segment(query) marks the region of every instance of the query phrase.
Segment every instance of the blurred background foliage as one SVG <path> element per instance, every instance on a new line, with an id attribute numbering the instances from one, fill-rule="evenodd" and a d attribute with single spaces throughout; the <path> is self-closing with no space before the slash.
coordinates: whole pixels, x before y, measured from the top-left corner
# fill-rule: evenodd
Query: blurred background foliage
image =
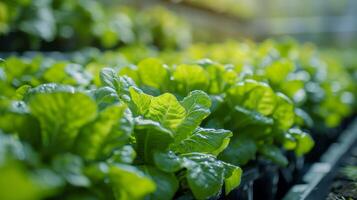
<path id="1" fill-rule="evenodd" d="M 218 1 L 210 0 L 81 0 L 77 1 L 65 0 L 2 0 L 0 4 L 0 26 L 1 44 L 0 50 L 6 50 L 10 41 L 12 50 L 38 49 L 47 50 L 73 50 L 81 47 L 94 45 L 103 48 L 111 48 L 136 43 L 151 45 L 161 48 L 184 48 L 192 41 L 190 32 L 193 30 L 194 41 L 224 41 L 230 38 L 238 39 L 249 38 L 258 41 L 263 40 L 268 37 L 292 36 L 300 41 L 310 41 L 316 43 L 320 46 L 329 46 L 345 48 L 354 48 L 357 44 L 357 27 L 355 10 L 357 9 L 357 2 L 353 0 L 321 0 L 313 1 L 303 0 L 299 1 L 287 0 L 222 0 Z M 159 8 L 158 6 L 166 7 L 167 9 Z"/>
<path id="2" fill-rule="evenodd" d="M 111 48 L 130 44 L 139 43 L 149 45 L 154 45 L 159 48 L 181 48 L 186 46 L 190 43 L 191 37 L 188 25 L 180 19 L 166 10 L 160 7 L 153 7 L 144 9 L 139 12 L 136 8 L 123 5 L 122 3 L 114 1 L 108 2 L 104 2 L 92 0 L 81 0 L 77 1 L 67 0 L 5 0 L 0 3 L 0 30 L 2 46 L 0 50 L 24 50 L 28 49 L 55 50 L 72 50 L 82 48 L 86 46 L 96 46 L 102 48 Z"/>

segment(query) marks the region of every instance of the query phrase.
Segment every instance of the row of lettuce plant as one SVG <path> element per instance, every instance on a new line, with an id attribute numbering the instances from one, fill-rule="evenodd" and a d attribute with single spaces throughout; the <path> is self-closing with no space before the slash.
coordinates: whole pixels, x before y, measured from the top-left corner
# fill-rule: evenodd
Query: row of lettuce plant
<path id="1" fill-rule="evenodd" d="M 200 127 L 200 122 L 210 114 L 211 99 L 202 91 L 193 91 L 180 101 L 170 92 L 155 97 L 140 91 L 129 78 L 117 76 L 113 69 L 103 69 L 101 75 L 102 86 L 95 89 L 86 90 L 80 87 L 53 83 L 41 84 L 36 87 L 25 85 L 21 87 L 11 97 L 1 92 L 0 107 L 0 173 L 2 177 L 0 184 L 0 199 L 40 199 L 45 198 L 76 199 L 80 198 L 89 199 L 171 199 L 175 196 L 187 199 L 205 199 L 221 194 L 223 185 L 226 194 L 239 185 L 242 172 L 240 168 L 216 158 L 226 147 L 232 134 L 229 130 Z"/>
<path id="2" fill-rule="evenodd" d="M 196 90 L 202 90 L 210 94 L 213 102 L 211 109 L 214 114 L 204 122 L 206 127 L 226 128 L 238 133 L 239 137 L 231 143 L 243 149 L 242 153 L 235 153 L 232 156 L 230 151 L 224 151 L 223 157 L 229 161 L 236 164 L 245 164 L 250 160 L 254 159 L 257 151 L 268 157 L 281 165 L 286 165 L 287 161 L 281 153 L 279 157 L 270 155 L 280 151 L 275 145 L 279 146 L 285 144 L 290 150 L 298 147 L 302 148 L 306 142 L 306 150 L 299 150 L 299 156 L 305 153 L 311 148 L 312 144 L 310 137 L 303 132 L 301 132 L 303 138 L 309 141 L 296 144 L 299 139 L 292 137 L 292 135 L 298 136 L 300 134 L 294 134 L 298 130 L 293 127 L 296 116 L 294 106 L 291 100 L 281 93 L 274 92 L 272 88 L 265 83 L 256 81 L 252 79 L 240 76 L 231 66 L 227 66 L 207 61 L 202 61 L 196 65 L 179 65 L 170 71 L 160 60 L 148 59 L 140 62 L 136 72 L 133 66 L 121 68 L 119 73 L 130 77 L 147 92 L 156 95 L 165 92 L 172 92 L 180 99 L 191 91 Z M 31 81 L 46 82 L 54 82 L 66 84 L 85 85 L 90 83 L 90 73 L 85 73 L 83 68 L 79 65 L 68 64 L 68 62 L 56 62 L 58 63 L 48 65 L 37 81 L 33 76 Z M 23 64 L 23 68 L 34 67 L 34 71 L 38 74 L 40 64 Z M 21 66 L 20 61 L 16 58 L 9 58 L 7 64 Z M 18 79 L 9 75 L 8 80 L 14 81 Z M 99 81 L 97 76 L 93 81 L 98 85 Z M 30 62 L 34 62 L 42 59 L 34 59 Z M 29 73 L 24 73 L 26 78 Z M 294 143 L 289 145 L 287 141 Z M 233 111 L 228 114 L 227 110 Z M 19 86 L 25 82 L 20 82 Z M 21 70 L 20 66 L 16 69 Z M 7 91 L 5 87 L 3 91 Z"/>
<path id="3" fill-rule="evenodd" d="M 164 55 L 164 61 L 172 63 L 179 62 L 191 62 L 198 59 L 209 58 L 215 61 L 225 64 L 232 64 L 235 71 L 241 74 L 244 73 L 256 80 L 268 83 L 274 90 L 279 91 L 287 95 L 299 107 L 306 113 L 298 112 L 305 116 L 305 121 L 309 121 L 308 127 L 321 127 L 321 131 L 325 131 L 323 127 L 330 128 L 337 127 L 348 116 L 354 111 L 350 108 L 355 104 L 356 85 L 351 74 L 336 57 L 330 55 L 326 56 L 318 51 L 316 47 L 309 43 L 300 45 L 295 41 L 291 39 L 287 39 L 279 42 L 272 40 L 268 40 L 262 43 L 244 42 L 237 42 L 233 41 L 217 44 L 197 44 L 184 51 L 181 56 L 167 55 Z M 176 62 L 175 58 L 182 59 Z M 167 61 L 165 57 L 169 57 Z"/>
<path id="4" fill-rule="evenodd" d="M 146 57 L 158 57 L 165 63 L 169 65 L 186 64 L 192 64 L 199 60 L 208 58 L 224 65 L 231 65 L 233 71 L 242 76 L 259 81 L 268 83 L 275 91 L 281 92 L 288 96 L 297 106 L 298 111 L 295 113 L 304 118 L 305 124 L 298 123 L 307 128 L 313 127 L 319 129 L 318 132 L 328 132 L 327 129 L 339 126 L 344 119 L 353 113 L 352 107 L 356 107 L 355 95 L 357 90 L 354 77 L 355 69 L 345 67 L 338 58 L 332 54 L 321 53 L 313 44 L 308 43 L 300 44 L 290 38 L 282 41 L 267 40 L 261 43 L 256 43 L 249 41 L 242 42 L 230 41 L 222 43 L 212 44 L 201 43 L 195 44 L 184 50 L 180 51 L 157 51 L 153 49 L 142 46 L 133 46 L 119 49 L 119 50 L 101 53 L 94 50 L 81 53 L 88 58 L 82 63 L 91 67 L 107 65 L 121 67 L 132 63 L 136 64 Z"/>
<path id="5" fill-rule="evenodd" d="M 41 57 L 25 58 L 11 57 L 2 62 L 0 69 L 1 113 L 0 128 L 5 142 L 0 160 L 3 172 L 17 177 L 29 195 L 58 196 L 65 194 L 72 198 L 76 195 L 101 198 L 134 199 L 148 198 L 159 199 L 178 197 L 204 199 L 218 195 L 223 190 L 226 194 L 239 185 L 241 173 L 239 166 L 244 166 L 257 160 L 266 160 L 281 166 L 287 166 L 286 151 L 293 151 L 298 156 L 302 156 L 310 151 L 314 143 L 305 128 L 324 126 L 337 126 L 351 111 L 355 85 L 346 71 L 336 60 L 321 57 L 311 45 L 300 46 L 293 42 L 278 43 L 274 41 L 268 41 L 261 44 L 231 42 L 209 45 L 199 44 L 180 52 L 161 52 L 141 46 L 132 46 L 109 52 L 89 51 L 67 56 L 72 62 Z M 18 194 L 9 192 L 12 186 L 6 187 L 1 183 L 6 199 L 19 199 Z M 41 179 L 42 170 L 52 175 L 51 184 Z M 152 55 L 159 58 L 140 59 Z M 113 66 L 111 70 L 102 68 L 106 66 Z M 8 169 L 17 169 L 9 174 Z M 24 153 L 22 157 L 18 155 L 20 151 Z"/>
<path id="6" fill-rule="evenodd" d="M 27 167 L 27 161 L 19 158 L 11 152 L 4 151 L 4 156 L 15 160 L 18 165 L 22 166 L 20 171 L 13 173 L 25 175 L 13 184 L 26 182 L 30 185 L 40 182 L 38 188 L 29 191 L 30 195 L 52 195 L 61 190 L 67 184 L 74 188 L 83 187 L 90 191 L 94 190 L 91 185 L 104 180 L 94 180 L 89 170 L 94 162 L 102 167 L 110 163 L 134 163 L 140 170 L 142 166 L 157 167 L 153 173 L 159 173 L 158 177 L 149 174 L 147 178 L 157 183 L 159 188 L 165 188 L 166 193 L 160 190 L 152 194 L 154 199 L 172 197 L 179 188 L 177 180 L 180 180 L 180 195 L 190 188 L 195 198 L 202 199 L 219 194 L 224 183 L 227 194 L 240 183 L 241 169 L 227 163 L 243 164 L 254 157 L 258 142 L 263 155 L 281 165 L 286 165 L 286 160 L 277 147 L 273 146 L 273 140 L 268 142 L 258 138 L 253 142 L 245 137 L 240 140 L 237 148 L 229 147 L 232 132 L 224 129 L 198 128 L 199 123 L 207 117 L 212 109 L 212 100 L 219 99 L 219 95 L 212 99 L 204 92 L 195 89 L 186 97 L 182 94 L 190 90 L 184 87 L 177 85 L 179 102 L 174 95 L 167 93 L 158 96 L 158 91 L 154 92 L 152 87 L 150 93 L 156 93 L 155 97 L 144 93 L 134 86 L 130 79 L 119 77 L 115 71 L 107 69 L 101 74 L 97 89 L 85 91 L 85 88 L 91 88 L 91 74 L 85 72 L 82 66 L 64 61 L 60 62 L 43 59 L 39 57 L 32 59 L 20 59 L 13 57 L 3 62 L 1 87 L 2 91 L 1 128 L 3 132 L 16 134 L 16 136 L 3 136 L 22 145 L 30 144 L 36 155 L 26 160 L 37 160 L 37 164 L 24 171 L 23 164 Z M 257 112 L 250 112 L 242 107 L 236 106 L 236 110 L 241 111 L 242 123 L 237 125 L 243 130 L 254 124 L 273 127 L 272 119 L 266 118 Z M 40 165 L 44 166 L 55 177 L 52 181 L 58 181 L 54 188 L 41 188 L 48 183 L 37 180 L 42 174 L 34 180 L 30 178 Z M 144 71 L 153 72 L 160 70 L 168 75 L 165 66 L 158 59 L 146 59 L 139 64 Z M 125 190 L 113 195 L 117 198 L 140 198 L 153 191 L 147 191 L 142 194 L 128 194 Z M 85 185 L 76 185 L 61 168 L 79 176 L 72 179 L 85 179 Z M 267 85 L 249 80 L 242 86 L 250 84 L 254 87 L 273 92 Z M 161 83 L 151 74 L 146 74 L 143 80 L 150 85 Z M 8 173 L 5 169 L 13 167 L 12 161 L 2 160 L 4 176 Z M 40 85 L 47 82 L 54 82 L 76 86 L 76 88 L 66 85 Z M 303 132 L 291 133 L 296 138 L 307 138 Z M 55 160 L 64 154 L 67 158 L 61 158 L 65 164 Z M 131 108 L 128 115 L 124 115 L 127 106 Z M 217 156 L 229 162 L 216 161 Z M 192 66 L 184 65 L 184 70 L 190 70 Z M 161 78 L 157 76 L 158 80 L 168 81 L 167 77 Z M 220 68 L 225 73 L 221 65 L 211 66 Z M 292 149 L 304 143 L 298 142 Z M 75 195 L 66 190 L 64 194 Z M 219 119 L 208 120 L 218 123 Z M 172 173 L 176 173 L 177 178 L 173 178 Z M 5 195 L 8 187 L 3 187 Z M 228 145 L 230 151 L 224 151 Z M 15 192 L 13 198 L 19 198 Z M 113 188 L 114 186 L 110 183 L 108 187 Z M 127 69 L 122 67 L 121 73 Z M 223 156 L 218 155 L 224 150 Z M 85 194 L 89 195 L 103 195 L 101 194 Z M 35 97 L 44 95 L 49 97 Z M 205 176 L 199 172 L 206 172 Z M 110 174 L 106 176 L 110 181 Z M 46 193 L 47 189 L 53 192 Z M 96 102 L 98 107 L 92 105 Z M 243 89 L 248 94 L 249 90 Z M 190 163 L 195 166 L 190 168 Z M 192 164 L 193 160 L 198 164 Z M 91 98 L 95 101 L 90 103 Z M 300 149 L 301 153 L 306 150 Z"/>
<path id="7" fill-rule="evenodd" d="M 191 91 L 196 90 L 201 90 L 207 92 L 210 96 L 212 103 L 211 110 L 212 114 L 204 121 L 203 126 L 211 128 L 223 128 L 233 131 L 233 136 L 227 148 L 219 157 L 225 161 L 238 165 L 245 165 L 250 161 L 256 159 L 256 154 L 281 166 L 286 166 L 288 162 L 283 153 L 281 147 L 287 150 L 294 150 L 297 155 L 301 156 L 309 151 L 313 145 L 313 141 L 307 133 L 299 129 L 295 121 L 295 107 L 293 103 L 287 96 L 280 92 L 276 92 L 266 83 L 257 81 L 240 75 L 231 66 L 223 65 L 207 60 L 200 61 L 195 64 L 185 64 L 168 66 L 158 59 L 149 58 L 142 61 L 136 66 L 124 67 L 119 70 L 118 74 L 129 76 L 146 92 L 156 95 L 166 92 L 171 92 L 181 98 Z"/>

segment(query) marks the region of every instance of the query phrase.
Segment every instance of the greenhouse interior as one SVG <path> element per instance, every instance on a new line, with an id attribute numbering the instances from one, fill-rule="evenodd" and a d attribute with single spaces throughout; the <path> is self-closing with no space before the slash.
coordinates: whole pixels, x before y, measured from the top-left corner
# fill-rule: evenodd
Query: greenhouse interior
<path id="1" fill-rule="evenodd" d="M 357 1 L 352 0 L 80 0 L 0 0 L 0 200 L 256 200 L 357 200 Z"/>

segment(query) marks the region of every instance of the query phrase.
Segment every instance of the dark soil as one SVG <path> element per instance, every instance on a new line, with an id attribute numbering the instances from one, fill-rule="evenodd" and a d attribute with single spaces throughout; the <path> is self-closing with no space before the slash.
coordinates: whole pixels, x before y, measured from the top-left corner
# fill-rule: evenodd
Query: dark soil
<path id="1" fill-rule="evenodd" d="M 349 181 L 337 181 L 333 183 L 331 190 L 327 198 L 327 200 L 353 200 L 357 199 L 357 182 Z"/>
<path id="2" fill-rule="evenodd" d="M 357 147 L 355 147 L 352 152 L 351 156 L 347 158 L 345 162 L 343 167 L 340 168 L 340 172 L 338 174 L 335 178 L 330 188 L 330 192 L 327 198 L 327 200 L 357 200 L 357 178 L 356 180 L 357 172 Z M 349 172 L 346 172 L 346 167 L 350 166 L 348 167 L 354 167 L 353 171 L 349 169 Z"/>

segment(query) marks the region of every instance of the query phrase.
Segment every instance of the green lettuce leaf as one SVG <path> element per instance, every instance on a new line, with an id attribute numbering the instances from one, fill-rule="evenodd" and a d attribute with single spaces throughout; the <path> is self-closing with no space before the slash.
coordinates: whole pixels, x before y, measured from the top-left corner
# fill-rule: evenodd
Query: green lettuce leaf
<path id="1" fill-rule="evenodd" d="M 279 84 L 283 82 L 287 77 L 289 73 L 293 71 L 295 67 L 293 62 L 287 59 L 280 59 L 274 62 L 270 65 L 265 68 L 265 74 L 271 83 L 275 84 Z"/>
<path id="2" fill-rule="evenodd" d="M 235 106 L 233 111 L 232 114 L 232 121 L 233 122 L 229 121 L 227 126 L 229 126 L 231 130 L 241 129 L 246 127 L 249 126 L 269 126 L 273 125 L 274 121 L 272 118 L 265 116 L 260 113 L 256 111 L 247 109 L 243 107 L 236 105 L 238 106 Z"/>
<path id="3" fill-rule="evenodd" d="M 28 103 L 31 114 L 39 120 L 41 125 L 41 133 L 43 146 L 48 150 L 48 153 L 54 152 L 58 152 L 70 149 L 74 143 L 74 141 L 78 134 L 81 127 L 95 118 L 97 113 L 96 103 L 88 96 L 82 93 L 76 92 L 78 93 L 63 92 L 58 92 L 39 93 L 31 95 Z"/>
<path id="4" fill-rule="evenodd" d="M 157 188 L 154 181 L 153 181 L 148 177 L 141 171 L 133 166 L 120 164 L 110 165 L 108 175 L 110 184 L 114 193 L 115 199 L 120 200 L 140 200 L 151 193 L 153 193 Z"/>
<path id="5" fill-rule="evenodd" d="M 289 129 L 288 134 L 289 134 L 294 138 L 296 142 L 296 146 L 294 150 L 296 155 L 298 156 L 302 156 L 310 151 L 314 145 L 315 144 L 313 139 L 312 138 L 308 133 L 302 131 L 302 130 L 295 128 L 291 128 L 293 129 Z"/>
<path id="6" fill-rule="evenodd" d="M 282 130 L 286 130 L 290 128 L 294 123 L 295 117 L 294 106 L 291 100 L 287 97 L 281 93 L 277 93 L 277 105 L 272 116 L 276 120 L 278 128 Z"/>
<path id="7" fill-rule="evenodd" d="M 108 160 L 109 163 L 122 163 L 131 164 L 134 160 L 136 156 L 136 153 L 134 149 L 131 145 L 126 145 L 122 147 L 114 149 L 112 154 L 110 158 Z"/>
<path id="8" fill-rule="evenodd" d="M 82 128 L 77 138 L 74 146 L 76 150 L 76 152 L 84 158 L 89 160 L 93 160 L 109 156 L 104 154 L 103 150 L 105 150 L 107 143 L 112 142 L 121 138 L 121 132 L 115 129 L 115 125 L 119 123 L 119 121 L 122 117 L 126 108 L 126 105 L 114 105 L 109 107 L 108 107 L 99 113 L 96 119 Z M 117 148 L 120 147 L 118 144 Z"/>
<path id="9" fill-rule="evenodd" d="M 171 131 L 167 129 L 162 126 L 157 122 L 150 120 L 139 118 L 135 118 L 135 128 L 134 132 L 136 140 L 136 149 L 138 156 L 146 162 L 151 163 L 153 160 L 153 155 L 155 151 L 165 151 L 168 147 L 173 141 L 173 135 Z"/>
<path id="10" fill-rule="evenodd" d="M 142 84 L 150 87 L 162 89 L 168 86 L 169 78 L 168 70 L 165 68 L 161 60 L 154 58 L 149 58 L 142 60 L 138 65 L 138 72 L 139 78 Z"/>
<path id="11" fill-rule="evenodd" d="M 232 190 L 234 186 L 235 187 L 239 185 L 241 173 L 239 171 L 240 169 L 231 165 L 227 165 L 227 164 L 221 161 L 217 160 L 213 156 L 205 154 L 193 153 L 180 155 L 183 160 L 183 165 L 187 170 L 186 177 L 188 184 L 196 199 L 206 199 L 213 196 L 217 195 L 220 191 L 225 181 L 227 184 L 227 190 L 228 192 Z M 232 180 L 236 178 L 236 180 Z"/>
<path id="12" fill-rule="evenodd" d="M 150 95 L 146 94 L 140 90 L 134 87 L 131 87 L 129 90 L 132 102 L 134 103 L 134 110 L 136 110 L 136 113 L 142 115 L 142 116 L 146 116 L 149 110 L 151 103 L 151 102 L 154 97 Z"/>
<path id="13" fill-rule="evenodd" d="M 117 76 L 117 75 L 114 69 L 108 68 L 103 68 L 100 73 L 100 79 L 102 83 L 103 86 L 107 86 L 115 89 L 119 98 L 125 102 L 129 102 L 130 100 L 129 88 L 135 86 L 135 84 L 131 79 L 127 77 Z"/>
<path id="14" fill-rule="evenodd" d="M 228 148 L 227 148 L 219 155 L 219 159 L 220 159 L 226 162 L 236 165 L 244 165 L 248 163 L 248 161 L 255 159 L 257 150 L 257 147 L 255 142 L 253 139 L 243 135 L 242 136 L 238 135 L 238 137 L 236 137 L 232 138 Z"/>
<path id="15" fill-rule="evenodd" d="M 243 105 L 243 102 L 251 90 L 258 86 L 259 84 L 257 81 L 249 79 L 245 80 L 240 82 L 238 82 L 232 86 L 227 90 L 227 100 L 232 107 L 233 107 L 236 105 Z"/>
<path id="16" fill-rule="evenodd" d="M 175 96 L 169 93 L 165 93 L 157 97 L 152 98 L 148 112 L 147 117 L 153 120 L 161 123 L 163 127 L 167 128 L 171 130 L 176 130 L 179 125 L 181 124 L 184 119 L 186 115 L 186 111 L 185 109 L 176 98 Z"/>
<path id="17" fill-rule="evenodd" d="M 141 166 L 140 169 L 149 177 L 155 182 L 156 186 L 156 191 L 148 197 L 146 199 L 156 200 L 160 200 L 173 199 L 174 196 L 177 190 L 178 190 L 179 184 L 177 179 L 173 173 L 169 173 L 161 171 L 158 169 L 154 167 L 150 166 Z"/>
<path id="18" fill-rule="evenodd" d="M 272 113 L 274 110 L 276 103 L 276 96 L 274 92 L 268 85 L 263 83 L 259 83 L 259 85 L 253 88 L 249 93 L 244 100 L 243 104 L 246 108 L 255 110 L 264 115 L 268 115 Z"/>
<path id="19" fill-rule="evenodd" d="M 200 124 L 210 113 L 211 102 L 210 98 L 207 94 L 202 91 L 195 90 L 197 91 L 193 91 L 181 101 L 181 105 L 185 108 L 186 112 L 186 115 L 184 119 L 178 127 L 176 132 L 175 139 L 177 141 L 179 141 L 188 136 L 192 134 L 192 133 Z"/>
<path id="20" fill-rule="evenodd" d="M 48 198 L 59 192 L 61 187 L 63 187 L 64 183 L 61 177 L 56 174 L 52 171 L 43 167 L 39 168 L 40 162 L 39 155 L 31 147 L 25 143 L 20 141 L 16 136 L 7 134 L 6 136 L 0 129 L 0 176 L 2 177 L 0 180 L 0 199 L 15 200 L 32 200 Z"/>
<path id="21" fill-rule="evenodd" d="M 240 185 L 242 173 L 243 173 L 242 169 L 236 166 L 230 164 L 224 163 L 225 167 L 225 193 L 226 195 L 230 193 L 233 189 L 235 189 Z"/>
<path id="22" fill-rule="evenodd" d="M 24 102 L 20 101 L 12 101 L 4 99 L 0 99 L 0 129 L 7 133 L 12 133 L 17 134 L 21 139 L 30 143 L 35 147 L 39 147 L 41 144 L 41 136 L 40 125 L 37 119 L 30 114 L 28 107 Z"/>
<path id="23" fill-rule="evenodd" d="M 201 66 L 197 65 L 190 65 L 182 64 L 178 66 L 177 66 L 172 75 L 173 79 L 174 80 L 176 84 L 177 90 L 180 94 L 185 95 L 189 93 L 190 91 L 195 90 L 206 90 L 208 86 L 209 82 L 209 77 L 207 73 Z"/>
<path id="24" fill-rule="evenodd" d="M 157 151 L 155 152 L 154 153 L 154 162 L 157 167 L 161 170 L 167 172 L 176 172 L 182 168 L 182 159 L 178 156 L 172 151 Z"/>
<path id="25" fill-rule="evenodd" d="M 230 131 L 222 129 L 210 129 L 198 128 L 192 135 L 182 140 L 178 143 L 172 144 L 171 149 L 178 153 L 183 153 L 183 154 L 192 152 L 207 153 L 216 155 L 220 153 L 228 144 L 231 136 L 233 135 Z"/>
<path id="26" fill-rule="evenodd" d="M 103 87 L 93 90 L 89 91 L 89 93 L 95 100 L 98 106 L 99 110 L 102 110 L 109 106 L 119 103 L 119 97 L 114 89 L 110 87 L 106 86 L 107 87 Z"/>
<path id="27" fill-rule="evenodd" d="M 54 157 L 51 164 L 52 164 L 53 171 L 54 170 L 63 177 L 70 184 L 74 186 L 83 187 L 88 187 L 90 184 L 90 180 L 84 175 L 83 171 L 84 163 L 81 157 L 66 153 L 68 154 L 61 154 Z"/>
<path id="28" fill-rule="evenodd" d="M 265 145 L 260 146 L 258 149 L 262 156 L 267 159 L 272 161 L 274 163 L 280 166 L 284 167 L 288 164 L 288 160 L 287 159 L 283 154 L 281 150 L 276 146 L 270 145 L 265 144 Z"/>
<path id="29" fill-rule="evenodd" d="M 77 64 L 71 63 L 64 61 L 60 61 L 62 62 L 57 62 L 54 64 L 44 72 L 43 77 L 46 82 L 51 82 L 64 84 L 75 85 L 85 85 L 89 84 L 92 78 L 89 73 L 87 73 L 84 71 L 82 66 Z"/>

